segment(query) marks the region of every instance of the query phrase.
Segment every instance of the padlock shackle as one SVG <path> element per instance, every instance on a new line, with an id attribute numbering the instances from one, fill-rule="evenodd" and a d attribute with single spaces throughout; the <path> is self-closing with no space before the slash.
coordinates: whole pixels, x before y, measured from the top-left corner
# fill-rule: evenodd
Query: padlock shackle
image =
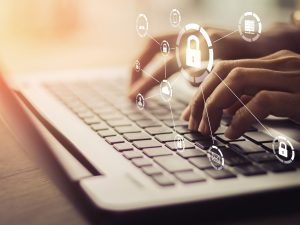
<path id="1" fill-rule="evenodd" d="M 194 49 L 199 50 L 200 48 L 200 46 L 198 37 L 195 35 L 190 35 L 187 40 L 187 48 L 190 49 L 191 49 L 191 41 L 195 41 L 196 43 L 196 48 Z"/>

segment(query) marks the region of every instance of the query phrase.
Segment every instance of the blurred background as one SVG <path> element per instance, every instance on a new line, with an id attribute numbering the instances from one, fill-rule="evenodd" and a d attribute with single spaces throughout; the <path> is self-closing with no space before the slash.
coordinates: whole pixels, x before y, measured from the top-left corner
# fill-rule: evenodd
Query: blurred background
<path id="1" fill-rule="evenodd" d="M 127 1 L 117 0 L 106 1 L 102 0 L 0 0 L 0 66 L 10 73 L 25 73 L 37 71 L 82 68 L 91 68 L 115 66 L 130 66 L 138 53 L 142 49 L 147 37 L 142 39 L 135 32 L 135 22 L 137 14 L 142 12 L 147 15 L 149 23 L 149 32 L 152 36 L 172 32 L 178 32 L 178 28 L 171 27 L 169 23 L 169 14 L 172 7 L 180 10 L 182 17 L 182 24 L 193 22 L 203 25 L 209 25 L 236 30 L 239 18 L 246 11 L 253 11 L 261 17 L 263 30 L 268 28 L 273 22 L 289 22 L 291 13 L 295 10 L 300 8 L 300 0 L 229 0 L 225 1 L 217 0 L 159 0 L 145 1 L 131 0 Z"/>

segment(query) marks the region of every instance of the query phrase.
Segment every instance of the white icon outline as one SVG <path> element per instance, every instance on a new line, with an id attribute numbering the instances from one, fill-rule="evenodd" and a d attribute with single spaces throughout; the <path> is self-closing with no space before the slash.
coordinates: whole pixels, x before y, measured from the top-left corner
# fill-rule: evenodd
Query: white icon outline
<path id="1" fill-rule="evenodd" d="M 175 146 L 177 151 L 181 152 L 185 150 L 185 143 L 184 139 L 182 135 L 177 134 L 174 138 L 174 146 Z"/>
<path id="2" fill-rule="evenodd" d="M 262 24 L 260 19 L 257 14 L 256 14 L 253 12 L 246 12 L 239 18 L 238 29 L 240 34 L 243 39 L 248 42 L 253 42 L 257 40 L 260 36 L 262 31 Z M 254 27 L 252 23 L 250 25 L 250 21 L 253 21 L 254 21 Z M 257 32 L 255 32 L 255 28 L 257 25 Z M 243 30 L 243 26 L 244 24 L 244 28 Z M 251 19 L 248 18 L 251 17 Z M 247 21 L 247 25 L 246 23 Z"/>
<path id="3" fill-rule="evenodd" d="M 170 101 L 172 98 L 172 87 L 169 81 L 165 80 L 163 80 L 160 84 L 160 94 L 162 98 L 165 102 L 170 102 Z"/>
<path id="4" fill-rule="evenodd" d="M 143 110 L 145 106 L 145 100 L 142 94 L 140 92 L 136 97 L 136 105 L 139 110 Z"/>
<path id="5" fill-rule="evenodd" d="M 136 60 L 135 63 L 135 68 L 136 72 L 140 72 L 141 70 L 141 65 L 139 60 Z"/>
<path id="6" fill-rule="evenodd" d="M 170 50 L 170 46 L 168 42 L 169 41 L 163 40 L 160 45 L 160 49 L 162 54 L 165 56 L 169 54 Z"/>
<path id="7" fill-rule="evenodd" d="M 188 39 L 187 37 L 186 55 L 186 65 L 195 68 L 201 68 L 201 55 L 200 46 L 200 42 L 199 38 L 195 35 L 189 35 Z M 193 40 L 195 43 L 195 48 L 193 48 L 192 49 L 191 44 Z"/>
<path id="8" fill-rule="evenodd" d="M 140 13 L 137 17 L 136 22 L 136 30 L 139 36 L 143 38 L 143 37 L 147 36 L 148 32 L 149 25 L 148 22 L 147 16 L 144 14 Z"/>
<path id="9" fill-rule="evenodd" d="M 180 25 L 181 21 L 181 15 L 178 9 L 172 9 L 170 13 L 170 22 L 171 26 L 176 28 L 177 27 Z"/>
<path id="10" fill-rule="evenodd" d="M 282 136 L 278 136 L 274 138 L 272 143 L 273 153 L 278 160 L 282 163 L 285 164 L 289 164 L 293 162 L 295 158 L 295 152 L 294 148 L 292 144 L 286 137 Z M 280 152 L 284 150 L 281 150 L 280 148 L 282 143 L 284 143 L 286 153 Z M 277 141 L 278 143 L 278 148 L 277 145 Z M 290 151 L 290 154 L 287 153 Z M 290 157 L 287 156 L 290 155 Z M 289 146 L 290 148 L 287 147 Z"/>
<path id="11" fill-rule="evenodd" d="M 215 170 L 222 170 L 224 167 L 224 157 L 222 151 L 216 146 L 212 145 L 207 152 L 207 156 L 211 164 Z"/>
<path id="12" fill-rule="evenodd" d="M 200 84 L 207 76 L 212 70 L 213 66 L 214 58 L 214 54 L 213 50 L 212 43 L 208 34 L 203 27 L 198 26 L 200 25 L 193 23 L 189 23 L 191 24 L 186 24 L 180 31 L 176 41 L 176 56 L 177 64 L 180 69 L 180 71 L 184 78 L 190 82 L 196 84 Z M 190 31 L 198 32 L 203 36 L 208 48 L 208 54 L 209 52 L 207 66 L 203 73 L 199 74 L 196 76 L 192 76 L 188 70 L 184 68 L 184 67 L 181 62 L 180 51 L 180 45 L 183 35 Z"/>

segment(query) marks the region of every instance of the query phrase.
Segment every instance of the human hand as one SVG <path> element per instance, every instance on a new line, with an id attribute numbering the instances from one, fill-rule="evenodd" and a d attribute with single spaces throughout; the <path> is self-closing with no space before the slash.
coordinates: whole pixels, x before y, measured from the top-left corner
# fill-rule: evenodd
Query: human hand
<path id="1" fill-rule="evenodd" d="M 210 126 L 213 133 L 219 127 L 221 118 L 224 110 L 229 108 L 234 115 L 231 124 L 226 130 L 225 135 L 231 139 L 236 139 L 244 133 L 251 124 L 255 123 L 257 119 L 261 120 L 270 115 L 288 117 L 296 121 L 300 121 L 300 55 L 290 51 L 284 50 L 258 59 L 229 60 L 219 62 L 201 85 L 189 105 L 181 115 L 185 120 L 189 120 L 189 128 L 192 130 L 197 130 L 206 135 L 210 135 Z M 244 101 L 245 106 L 240 103 Z"/>

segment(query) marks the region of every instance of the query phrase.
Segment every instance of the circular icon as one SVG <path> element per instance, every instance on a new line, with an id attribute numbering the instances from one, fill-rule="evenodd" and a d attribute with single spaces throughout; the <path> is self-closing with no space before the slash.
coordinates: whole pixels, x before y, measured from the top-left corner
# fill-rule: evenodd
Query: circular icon
<path id="1" fill-rule="evenodd" d="M 145 37 L 147 35 L 148 31 L 148 20 L 145 14 L 139 14 L 136 20 L 136 28 L 137 32 L 140 37 Z"/>
<path id="2" fill-rule="evenodd" d="M 279 161 L 285 164 L 289 164 L 292 163 L 295 158 L 295 152 L 293 146 L 289 140 L 285 137 L 281 136 L 277 136 L 279 137 L 274 138 L 272 145 L 273 151 L 274 154 Z"/>
<path id="3" fill-rule="evenodd" d="M 249 42 L 253 42 L 257 40 L 260 36 L 262 31 L 262 25 L 259 17 L 255 13 L 251 12 L 246 12 L 240 17 L 238 26 L 239 32 L 241 36 L 245 41 Z"/>
<path id="4" fill-rule="evenodd" d="M 163 80 L 160 85 L 160 92 L 161 96 L 164 101 L 169 102 L 171 100 L 172 96 L 172 89 L 171 85 L 167 80 Z"/>
<path id="5" fill-rule="evenodd" d="M 214 57 L 213 52 L 212 43 L 206 31 L 201 27 L 197 24 L 191 23 L 184 26 L 179 33 L 176 43 L 176 57 L 178 66 L 180 69 L 181 73 L 184 77 L 186 79 L 191 83 L 198 84 L 202 82 L 212 70 Z M 203 36 L 208 48 L 208 61 L 207 66 L 204 72 L 200 73 L 196 76 L 192 76 L 189 71 L 185 69 L 185 66 L 198 69 L 202 67 L 201 59 L 200 42 L 199 38 L 195 35 L 197 31 L 198 33 Z M 185 53 L 186 56 L 185 65 L 182 64 L 180 56 L 181 55 L 180 50 L 180 43 L 182 38 L 185 33 L 191 33 L 188 31 L 194 31 L 193 34 L 189 35 L 187 39 Z"/>
<path id="6" fill-rule="evenodd" d="M 140 72 L 141 70 L 141 65 L 138 59 L 137 61 L 136 59 L 135 64 L 135 68 L 136 72 Z"/>
<path id="7" fill-rule="evenodd" d="M 136 103 L 137 107 L 139 110 L 143 110 L 145 105 L 145 101 L 143 95 L 139 93 L 136 97 Z"/>
<path id="8" fill-rule="evenodd" d="M 164 39 L 161 43 L 160 48 L 163 55 L 167 55 L 170 51 L 170 47 L 168 42 L 165 40 Z"/>
<path id="9" fill-rule="evenodd" d="M 181 15 L 179 11 L 180 10 L 174 9 L 172 9 L 170 13 L 170 20 L 171 26 L 176 27 L 178 27 L 180 25 L 181 19 Z"/>
<path id="10" fill-rule="evenodd" d="M 174 144 L 178 152 L 179 151 L 184 151 L 185 147 L 185 144 L 184 139 L 181 135 L 177 134 L 174 139 Z"/>
<path id="11" fill-rule="evenodd" d="M 224 159 L 223 155 L 221 151 L 218 147 L 214 146 L 213 146 L 207 151 L 207 155 L 210 162 L 214 169 L 218 170 L 222 170 L 224 167 Z"/>

